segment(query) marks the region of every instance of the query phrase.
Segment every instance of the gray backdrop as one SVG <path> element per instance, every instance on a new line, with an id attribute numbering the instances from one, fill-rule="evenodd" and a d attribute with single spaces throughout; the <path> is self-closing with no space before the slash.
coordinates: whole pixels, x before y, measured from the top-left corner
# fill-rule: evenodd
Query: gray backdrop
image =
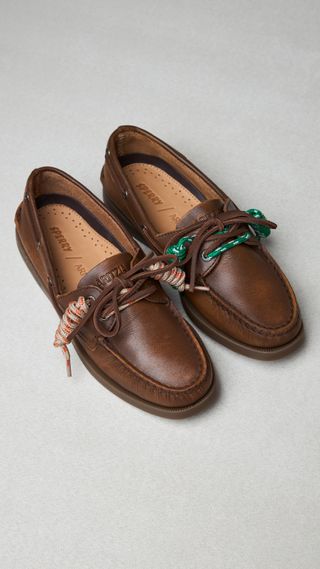
<path id="1" fill-rule="evenodd" d="M 1 0 L 0 62 L 1 66 L 1 333 L 1 515 L 0 567 L 11 569 L 319 569 L 319 531 L 319 185 L 320 6 L 318 0 L 247 0 L 157 1 L 61 0 L 49 1 Z M 220 391 L 215 406 L 201 415 L 178 423 L 148 415 L 122 402 L 95 381 L 73 353 L 74 379 L 67 381 L 62 356 L 51 346 L 58 317 L 22 262 L 15 247 L 13 217 L 30 170 L 41 165 L 54 165 L 69 172 L 101 196 L 99 175 L 108 134 L 121 123 L 137 124 L 159 135 L 191 158 L 244 208 L 259 207 L 280 226 L 270 241 L 270 249 L 286 271 L 297 292 L 306 325 L 307 343 L 301 352 L 278 362 L 262 363 L 235 354 L 203 336 L 219 375 Z"/>

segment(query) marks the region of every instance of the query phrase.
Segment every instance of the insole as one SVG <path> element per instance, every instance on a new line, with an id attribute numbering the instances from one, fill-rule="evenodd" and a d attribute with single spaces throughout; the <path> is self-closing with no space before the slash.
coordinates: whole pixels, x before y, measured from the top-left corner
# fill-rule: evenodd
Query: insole
<path id="1" fill-rule="evenodd" d="M 110 257 L 120 252 L 118 248 L 107 239 L 102 236 L 78 213 L 73 209 L 63 204 L 54 204 L 44 205 L 38 209 L 40 223 L 50 251 L 55 273 L 59 283 L 61 292 L 66 293 L 76 289 L 79 281 L 83 276 L 95 266 L 106 258 Z"/>
<path id="2" fill-rule="evenodd" d="M 131 163 L 123 167 L 126 176 L 134 189 L 141 204 L 156 231 L 160 233 L 164 233 L 174 230 L 178 221 L 191 209 L 201 202 L 189 189 L 160 167 L 149 163 L 140 162 L 138 163 Z"/>

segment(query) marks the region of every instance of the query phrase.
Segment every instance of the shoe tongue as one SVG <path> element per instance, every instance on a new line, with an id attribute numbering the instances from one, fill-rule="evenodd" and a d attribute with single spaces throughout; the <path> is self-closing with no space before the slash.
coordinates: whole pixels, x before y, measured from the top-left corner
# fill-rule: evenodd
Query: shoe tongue
<path id="1" fill-rule="evenodd" d="M 223 211 L 223 202 L 218 199 L 206 200 L 208 201 L 201 202 L 196 206 L 187 212 L 180 220 L 177 224 L 176 228 L 181 229 L 193 223 L 198 222 L 203 220 L 204 222 L 211 217 L 215 216 L 219 213 Z"/>
<path id="2" fill-rule="evenodd" d="M 132 256 L 128 253 L 120 253 L 104 260 L 84 275 L 80 280 L 78 286 L 78 288 L 93 285 L 101 289 L 111 284 L 112 280 L 116 277 L 127 271 L 130 267 L 130 263 Z"/>

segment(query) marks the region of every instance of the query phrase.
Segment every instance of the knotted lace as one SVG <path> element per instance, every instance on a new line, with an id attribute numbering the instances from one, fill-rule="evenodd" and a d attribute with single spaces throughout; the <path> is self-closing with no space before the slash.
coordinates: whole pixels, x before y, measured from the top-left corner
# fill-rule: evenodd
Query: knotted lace
<path id="1" fill-rule="evenodd" d="M 62 348 L 66 361 L 67 375 L 71 376 L 70 354 L 67 346 L 91 317 L 95 328 L 99 335 L 106 338 L 115 336 L 119 332 L 121 325 L 121 319 L 120 312 L 135 303 L 152 295 L 156 290 L 156 285 L 150 279 L 166 282 L 180 291 L 190 287 L 185 282 L 185 273 L 183 269 L 177 266 L 178 260 L 175 255 L 160 255 L 153 257 L 149 256 L 144 258 L 126 272 L 114 278 L 110 284 L 101 293 L 97 300 L 86 299 L 82 296 L 69 304 L 62 317 L 55 335 L 54 346 Z"/>
<path id="2" fill-rule="evenodd" d="M 178 240 L 186 236 L 190 235 L 191 239 L 185 238 L 186 253 L 184 259 L 180 261 L 179 266 L 186 266 L 190 261 L 190 283 L 188 288 L 191 293 L 197 288 L 195 284 L 196 278 L 196 268 L 200 252 L 203 259 L 208 260 L 207 256 L 222 245 L 234 239 L 238 239 L 243 235 L 244 231 L 249 231 L 251 235 L 247 235 L 245 243 L 250 246 L 259 246 L 260 242 L 251 226 L 263 226 L 274 230 L 278 225 L 266 219 L 259 219 L 247 212 L 236 210 L 220 212 L 214 217 L 210 218 L 206 221 L 200 220 L 175 232 L 166 245 L 166 251 Z"/>

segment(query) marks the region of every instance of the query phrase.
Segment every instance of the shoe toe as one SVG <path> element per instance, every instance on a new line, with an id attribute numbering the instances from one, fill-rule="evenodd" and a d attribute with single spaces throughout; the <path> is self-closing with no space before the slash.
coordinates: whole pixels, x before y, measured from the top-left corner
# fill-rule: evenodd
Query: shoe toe
<path id="1" fill-rule="evenodd" d="M 290 283 L 270 256 L 265 251 L 239 246 L 232 254 L 225 253 L 219 261 L 218 265 L 207 278 L 206 282 L 210 287 L 210 293 L 201 296 L 201 292 L 194 295 L 189 294 L 189 300 L 212 326 L 235 341 L 254 348 L 271 350 L 280 348 L 294 340 L 300 332 L 302 324 L 296 299 Z"/>
<path id="2" fill-rule="evenodd" d="M 204 347 L 192 329 L 180 315 L 171 302 L 164 304 L 150 303 L 146 301 L 135 304 L 126 314 L 119 334 L 115 339 L 119 352 L 125 355 L 125 359 L 135 372 L 136 382 L 131 384 L 139 396 L 148 401 L 167 407 L 181 407 L 192 405 L 202 398 L 210 389 L 213 382 L 213 372 L 211 363 Z"/>

